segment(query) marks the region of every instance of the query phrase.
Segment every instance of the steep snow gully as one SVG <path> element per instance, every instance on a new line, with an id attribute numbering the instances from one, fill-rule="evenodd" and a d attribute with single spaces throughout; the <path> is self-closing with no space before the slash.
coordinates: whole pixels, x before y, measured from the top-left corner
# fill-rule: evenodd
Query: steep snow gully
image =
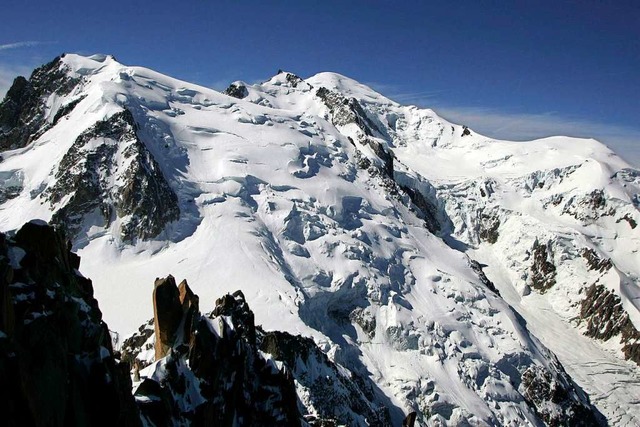
<path id="1" fill-rule="evenodd" d="M 238 383 L 252 394 L 278 377 L 278 400 L 294 392 L 295 408 L 284 405 L 278 415 L 312 425 L 328 420 L 347 425 L 400 425 L 407 414 L 416 412 L 415 425 L 640 425 L 640 174 L 597 140 L 554 137 L 528 142 L 498 141 L 442 119 L 432 110 L 400 105 L 348 77 L 324 72 L 306 79 L 283 71 L 261 84 L 232 83 L 224 93 L 174 79 L 141 67 L 128 67 L 105 55 L 83 56 L 67 54 L 34 71 L 29 79 L 17 78 L 0 107 L 0 231 L 10 233 L 36 217 L 63 229 L 83 261 L 80 271 L 91 278 L 104 318 L 131 366 L 135 388 L 147 378 L 161 385 L 179 410 L 171 415 L 174 425 L 198 424 L 194 414 L 220 410 L 201 370 L 193 368 L 217 348 L 202 344 L 197 357 L 180 352 L 192 344 L 177 339 L 175 351 L 159 354 L 147 350 L 157 341 L 150 298 L 156 277 L 186 277 L 190 293 L 197 294 L 202 325 L 224 343 L 226 328 L 237 329 L 236 310 L 255 317 L 257 335 L 234 342 L 239 352 L 228 355 L 263 362 L 280 373 L 251 373 L 259 383 Z M 232 314 L 222 315 L 217 297 L 241 290 L 227 301 Z M 185 376 L 185 384 L 166 377 L 168 366 Z M 335 396 L 352 396 L 349 405 L 336 401 Z"/>

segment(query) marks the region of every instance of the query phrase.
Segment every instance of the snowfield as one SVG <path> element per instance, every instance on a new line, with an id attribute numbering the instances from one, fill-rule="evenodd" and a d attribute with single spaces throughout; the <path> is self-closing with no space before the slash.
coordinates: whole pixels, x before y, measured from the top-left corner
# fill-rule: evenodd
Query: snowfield
<path id="1" fill-rule="evenodd" d="M 372 379 L 389 403 L 393 421 L 399 425 L 407 412 L 417 411 L 420 425 L 541 425 L 543 418 L 530 406 L 522 372 L 543 369 L 558 383 L 577 383 L 572 395 L 586 394 L 611 425 L 640 426 L 640 367 L 631 360 L 626 360 L 619 332 L 605 340 L 588 336 L 583 304 L 589 286 L 600 285 L 617 297 L 632 326 L 640 330 L 640 174 L 597 140 L 554 137 L 525 143 L 494 140 L 440 118 L 433 110 L 399 105 L 356 81 L 334 73 L 321 73 L 304 80 L 284 72 L 259 85 L 233 83 L 245 96 L 240 99 L 138 67 L 126 67 L 109 56 L 64 55 L 60 66 L 78 82 L 69 94 L 51 94 L 46 101 L 47 130 L 25 146 L 1 153 L 0 186 L 21 189 L 0 206 L 0 231 L 14 230 L 35 217 L 50 222 L 57 211 L 70 204 L 78 186 L 54 202 L 50 195 L 60 178 L 65 156 L 94 125 L 126 109 L 134 117 L 138 136 L 176 197 L 180 218 L 167 222 L 153 239 L 123 239 L 127 224 L 137 224 L 138 210 L 119 216 L 117 202 L 126 189 L 132 158 L 126 148 L 136 144 L 103 133 L 88 139 L 83 152 L 96 153 L 114 146 L 110 169 L 97 168 L 94 179 L 109 189 L 116 208 L 106 216 L 99 208 L 81 217 L 72 245 L 82 259 L 80 272 L 91 279 L 106 323 L 123 338 L 153 316 L 151 297 L 155 278 L 170 275 L 186 280 L 200 299 L 201 312 L 211 311 L 218 296 L 241 289 L 262 328 L 308 336 L 339 365 Z M 90 161 L 80 157 L 68 170 L 72 177 Z M 553 415 L 560 409 L 551 404 L 537 409 Z M 171 201 L 154 206 L 154 215 L 167 209 Z M 71 104 L 70 111 L 60 118 L 58 113 Z"/>

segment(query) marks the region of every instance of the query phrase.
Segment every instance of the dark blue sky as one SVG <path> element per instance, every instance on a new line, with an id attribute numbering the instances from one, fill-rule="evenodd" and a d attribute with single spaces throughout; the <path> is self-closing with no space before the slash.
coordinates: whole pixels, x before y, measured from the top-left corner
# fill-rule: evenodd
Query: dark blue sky
<path id="1" fill-rule="evenodd" d="M 219 1 L 93 2 L 35 1 L 3 4 L 0 31 L 0 93 L 15 73 L 23 73 L 63 52 L 110 53 L 127 65 L 142 65 L 176 77 L 221 89 L 237 78 L 250 82 L 268 78 L 281 67 L 306 77 L 321 71 L 333 71 L 348 75 L 401 102 L 431 107 L 452 121 L 463 123 L 490 136 L 521 139 L 558 133 L 598 137 L 636 165 L 640 165 L 640 1 L 460 1 L 456 2 L 398 1 Z"/>

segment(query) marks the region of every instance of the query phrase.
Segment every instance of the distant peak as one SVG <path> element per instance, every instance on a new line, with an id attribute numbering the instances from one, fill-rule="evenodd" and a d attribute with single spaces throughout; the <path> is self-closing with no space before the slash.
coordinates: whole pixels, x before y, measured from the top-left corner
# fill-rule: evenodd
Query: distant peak
<path id="1" fill-rule="evenodd" d="M 98 54 L 94 54 L 87 57 L 89 59 L 94 60 L 94 61 L 103 63 L 109 61 L 115 61 L 117 62 L 116 58 L 112 55 L 100 54 L 99 52 Z"/>
<path id="2" fill-rule="evenodd" d="M 84 55 L 73 53 L 65 53 L 60 57 L 60 61 L 67 66 L 74 72 L 80 75 L 87 75 L 104 68 L 108 66 L 119 66 L 123 65 L 119 63 L 113 55 L 103 54 Z"/>
<path id="3" fill-rule="evenodd" d="M 270 79 L 267 83 L 277 86 L 287 86 L 295 88 L 301 83 L 305 81 L 296 74 L 279 69 L 277 74 Z"/>
<path id="4" fill-rule="evenodd" d="M 330 90 L 340 93 L 344 96 L 351 97 L 368 102 L 383 104 L 397 104 L 368 86 L 357 81 L 351 78 L 335 72 L 321 72 L 305 80 L 309 84 L 316 87 L 324 87 Z"/>

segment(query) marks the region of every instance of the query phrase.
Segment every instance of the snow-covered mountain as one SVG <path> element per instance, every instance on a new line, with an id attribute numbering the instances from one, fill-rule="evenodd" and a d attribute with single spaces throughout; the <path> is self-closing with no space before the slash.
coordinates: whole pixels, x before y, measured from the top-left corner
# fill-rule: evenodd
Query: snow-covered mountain
<path id="1" fill-rule="evenodd" d="M 204 313 L 214 311 L 217 297 L 240 289 L 262 329 L 310 337 L 329 362 L 318 377 L 316 363 L 293 368 L 299 408 L 303 414 L 357 424 L 375 423 L 370 417 L 320 402 L 311 378 L 350 378 L 370 392 L 360 407 L 388 409 L 389 422 L 398 426 L 406 414 L 416 411 L 418 425 L 574 425 L 596 423 L 601 413 L 611 425 L 640 425 L 640 227 L 640 174 L 598 141 L 558 137 L 524 143 L 494 140 L 442 119 L 431 110 L 399 105 L 358 82 L 334 73 L 320 73 L 305 80 L 283 71 L 259 86 L 235 81 L 224 94 L 142 68 L 121 65 L 113 57 L 66 55 L 34 71 L 30 79 L 17 78 L 0 107 L 0 231 L 14 230 L 35 217 L 65 228 L 83 261 L 80 272 L 91 278 L 106 322 L 124 338 L 154 316 L 150 297 L 156 277 L 186 277 Z M 166 360 L 137 350 L 135 357 L 147 367 L 139 374 L 153 376 Z M 158 339 L 141 327 L 139 343 Z"/>

